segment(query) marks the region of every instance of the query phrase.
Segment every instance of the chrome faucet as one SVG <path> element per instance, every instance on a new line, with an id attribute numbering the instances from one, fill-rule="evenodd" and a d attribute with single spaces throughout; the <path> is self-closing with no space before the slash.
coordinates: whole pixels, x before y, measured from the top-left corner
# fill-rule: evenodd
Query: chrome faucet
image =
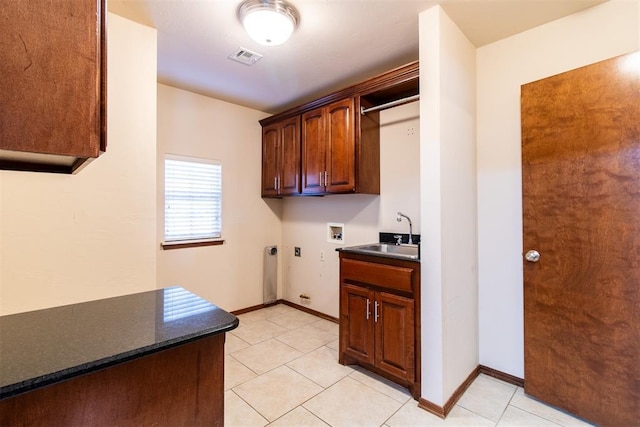
<path id="1" fill-rule="evenodd" d="M 408 244 L 413 244 L 412 237 L 412 224 L 411 220 L 408 216 L 401 213 L 402 212 L 397 212 L 397 221 L 401 223 L 402 217 L 406 218 L 409 223 L 409 235 Z"/>

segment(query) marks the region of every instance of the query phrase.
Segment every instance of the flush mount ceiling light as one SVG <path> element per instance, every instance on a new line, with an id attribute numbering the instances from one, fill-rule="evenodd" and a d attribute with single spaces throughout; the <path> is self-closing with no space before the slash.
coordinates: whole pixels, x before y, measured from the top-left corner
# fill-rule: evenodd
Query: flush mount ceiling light
<path id="1" fill-rule="evenodd" d="M 240 20 L 251 38 L 261 44 L 269 46 L 274 46 L 284 43 L 291 35 L 298 23 L 299 19 L 299 15 L 294 6 L 284 0 L 245 0 L 240 6 L 238 11 Z"/>

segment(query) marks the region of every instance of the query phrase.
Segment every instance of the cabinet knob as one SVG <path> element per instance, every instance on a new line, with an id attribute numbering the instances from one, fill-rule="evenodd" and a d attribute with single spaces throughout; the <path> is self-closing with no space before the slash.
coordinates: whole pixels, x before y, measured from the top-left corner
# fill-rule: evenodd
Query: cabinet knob
<path id="1" fill-rule="evenodd" d="M 366 304 L 367 304 L 366 311 L 366 320 L 369 320 L 370 316 L 370 301 L 367 297 Z"/>
<path id="2" fill-rule="evenodd" d="M 377 322 L 380 316 L 379 317 L 378 306 L 379 305 L 378 301 L 375 301 L 374 310 L 374 321 Z"/>

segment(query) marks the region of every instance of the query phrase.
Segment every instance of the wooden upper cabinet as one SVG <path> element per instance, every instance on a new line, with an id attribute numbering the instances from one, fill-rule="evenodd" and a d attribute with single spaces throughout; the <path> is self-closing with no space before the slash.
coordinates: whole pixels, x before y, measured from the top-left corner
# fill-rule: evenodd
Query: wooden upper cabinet
<path id="1" fill-rule="evenodd" d="M 377 156 L 377 167 L 379 176 L 379 137 L 364 141 L 360 138 L 358 122 L 355 112 L 356 98 L 348 98 L 302 114 L 302 194 L 321 194 L 367 192 L 358 190 L 370 188 L 363 182 L 361 188 L 357 179 L 358 165 L 358 146 L 360 142 L 369 143 L 365 150 L 374 145 Z M 378 188 L 371 193 L 379 195 L 379 177 L 377 177 Z M 375 155 L 370 157 L 375 160 Z"/>
<path id="2" fill-rule="evenodd" d="M 263 170 L 263 197 L 279 197 L 285 195 L 318 195 L 348 193 L 380 194 L 380 115 L 378 110 L 387 107 L 388 103 L 419 94 L 419 67 L 416 61 L 321 98 L 260 120 L 264 132 L 272 126 L 281 126 L 281 139 L 283 134 L 293 143 L 293 125 L 290 133 L 282 128 L 283 121 L 299 119 L 299 133 L 300 157 L 297 166 L 298 178 L 294 180 L 293 157 L 287 157 L 290 161 L 286 167 L 266 165 L 267 170 Z M 277 175 L 282 180 L 279 187 L 271 167 L 285 167 Z M 362 114 L 361 110 L 375 106 L 379 107 Z M 293 192 L 294 182 L 300 186 Z M 279 188 L 265 189 L 265 185 Z M 266 183 L 268 178 L 276 184 Z M 285 154 L 294 152 L 285 150 Z"/>
<path id="3" fill-rule="evenodd" d="M 295 117 L 284 121 L 272 124 L 263 128 L 262 149 L 262 197 L 279 197 L 285 195 L 300 194 L 300 117 Z"/>
<path id="4" fill-rule="evenodd" d="M 72 173 L 89 159 L 97 157 L 106 147 L 106 80 L 105 1 L 51 0 L 30 0 L 26 1 L 4 1 L 0 10 L 0 132 L 0 168 L 20 170 Z"/>

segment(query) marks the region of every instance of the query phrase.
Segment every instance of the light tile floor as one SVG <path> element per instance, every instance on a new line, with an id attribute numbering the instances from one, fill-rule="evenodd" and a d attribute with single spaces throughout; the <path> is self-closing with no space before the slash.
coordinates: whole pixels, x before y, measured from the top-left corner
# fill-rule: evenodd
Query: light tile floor
<path id="1" fill-rule="evenodd" d="M 277 426 L 386 426 L 590 426 L 583 422 L 525 396 L 522 388 L 482 375 L 476 379 L 444 420 L 420 409 L 405 389 L 357 367 L 346 367 L 337 363 L 338 325 L 288 306 L 282 304 L 240 315 L 240 327 L 227 334 L 225 349 L 225 427 Z"/>

